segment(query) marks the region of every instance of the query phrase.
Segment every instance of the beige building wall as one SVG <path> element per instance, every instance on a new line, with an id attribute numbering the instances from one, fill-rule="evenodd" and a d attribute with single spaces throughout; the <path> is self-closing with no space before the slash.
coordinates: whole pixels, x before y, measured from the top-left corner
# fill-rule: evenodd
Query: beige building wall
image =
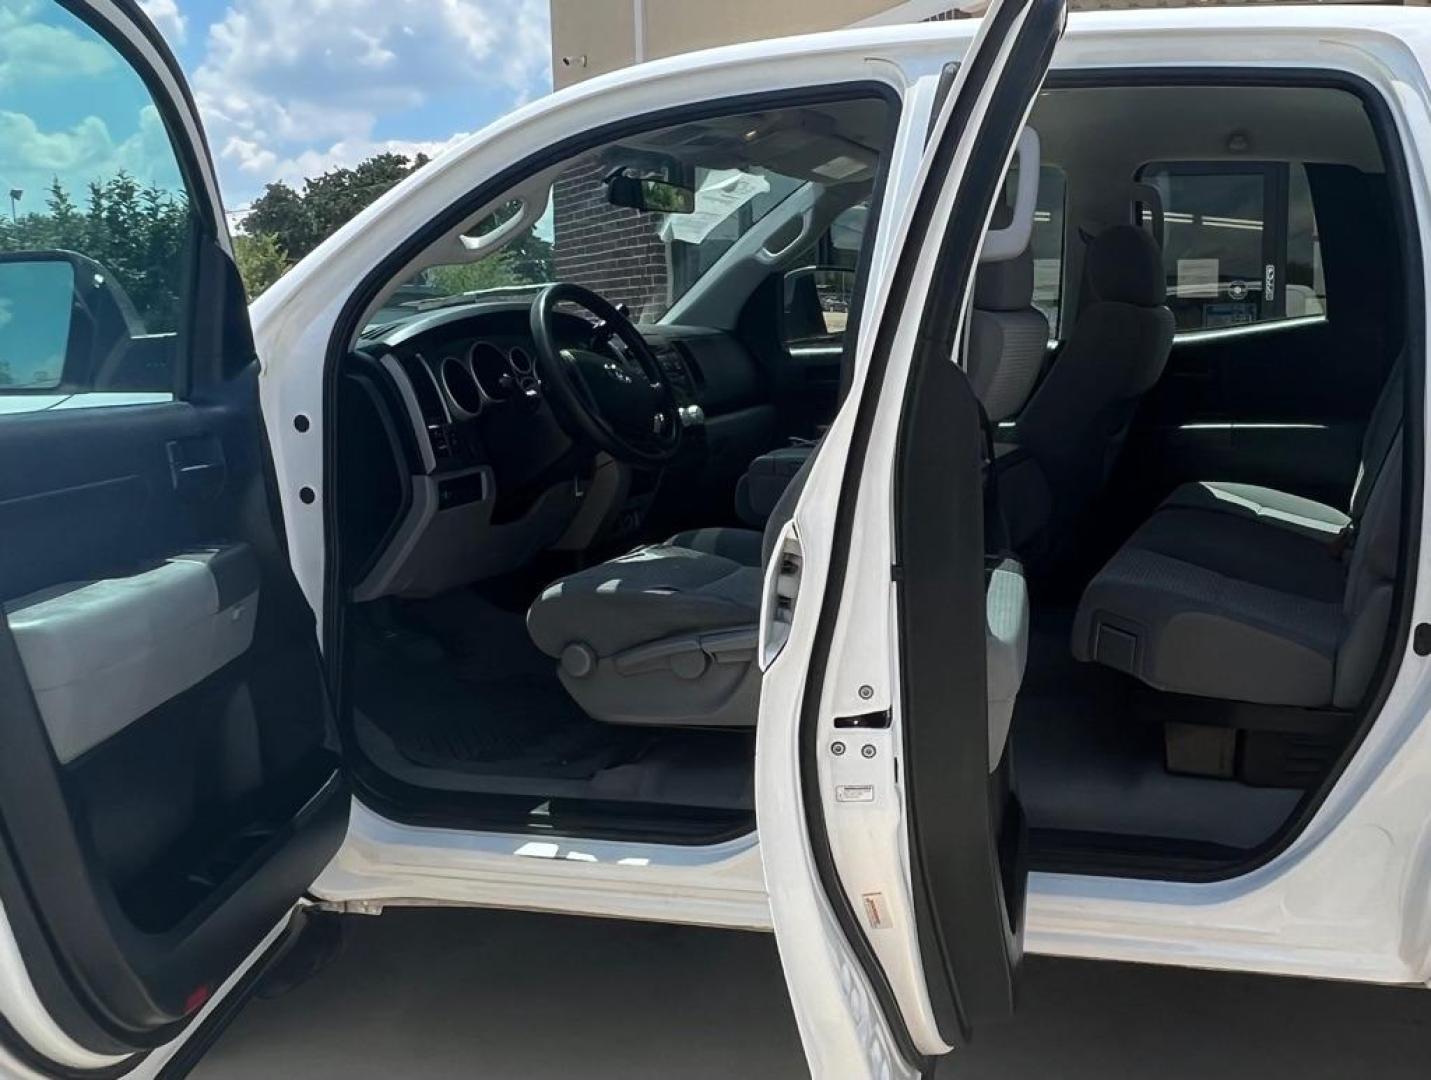
<path id="1" fill-rule="evenodd" d="M 942 4 L 932 0 L 551 0 L 551 17 L 554 85 L 559 88 L 639 62 L 730 43 L 833 29 L 884 16 L 907 22 L 929 17 L 955 3 Z M 1295 2 L 1299 0 L 1070 0 L 1075 10 L 1220 4 Z M 1382 3 L 1387 0 L 1340 0 L 1344 2 Z M 1419 7 L 1429 0 L 1403 0 Z"/>
<path id="2" fill-rule="evenodd" d="M 840 28 L 881 13 L 896 5 L 889 0 L 551 0 L 551 14 L 554 84 L 558 88 L 638 62 L 741 41 L 770 38 Z"/>

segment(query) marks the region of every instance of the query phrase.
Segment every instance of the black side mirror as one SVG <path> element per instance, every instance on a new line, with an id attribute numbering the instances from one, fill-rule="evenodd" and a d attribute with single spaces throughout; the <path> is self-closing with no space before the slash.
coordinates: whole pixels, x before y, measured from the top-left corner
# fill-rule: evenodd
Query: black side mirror
<path id="1" fill-rule="evenodd" d="M 829 266 L 805 266 L 787 272 L 783 279 L 783 339 L 787 345 L 802 344 L 813 345 L 837 343 L 842 340 L 852 301 L 856 274 L 852 268 Z"/>
<path id="2" fill-rule="evenodd" d="M 129 297 L 111 273 L 92 258 L 70 251 L 52 249 L 0 253 L 0 391 L 51 390 L 62 387 L 90 387 L 98 367 L 144 332 L 144 327 Z"/>

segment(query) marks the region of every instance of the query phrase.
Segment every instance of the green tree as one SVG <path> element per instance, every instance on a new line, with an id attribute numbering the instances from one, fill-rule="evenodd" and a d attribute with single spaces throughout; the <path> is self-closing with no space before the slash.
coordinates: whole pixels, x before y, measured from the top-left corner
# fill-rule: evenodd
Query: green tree
<path id="1" fill-rule="evenodd" d="M 83 222 L 80 214 L 73 201 L 56 176 L 49 187 L 46 203 L 51 226 L 57 237 L 72 237 L 77 239 L 82 236 Z"/>
<path id="2" fill-rule="evenodd" d="M 0 220 L 0 251 L 65 249 L 86 255 L 104 267 L 125 290 L 150 334 L 177 329 L 179 303 L 191 234 L 191 212 L 184 195 L 142 185 L 122 171 L 109 179 L 90 183 L 82 211 L 57 178 L 50 186 L 44 210 L 29 213 L 13 221 Z"/>
<path id="3" fill-rule="evenodd" d="M 424 273 L 426 283 L 440 290 L 443 295 L 452 295 L 479 290 L 523 284 L 527 280 L 517 272 L 514 259 L 508 251 L 503 251 L 473 263 L 444 265 L 431 268 Z"/>
<path id="4" fill-rule="evenodd" d="M 530 282 L 548 282 L 554 279 L 554 252 L 552 242 L 539 237 L 534 228 L 512 242 L 502 252 L 511 260 L 511 269 L 520 279 Z"/>
<path id="5" fill-rule="evenodd" d="M 316 230 L 303 196 L 284 182 L 275 182 L 266 186 L 264 193 L 254 200 L 240 227 L 243 232 L 251 234 L 263 234 L 276 237 L 283 248 L 293 258 L 299 258 L 317 245 Z"/>
<path id="6" fill-rule="evenodd" d="M 288 256 L 275 234 L 268 233 L 243 233 L 234 237 L 234 250 L 235 258 L 249 301 L 253 300 L 280 278 L 289 266 Z"/>
<path id="7" fill-rule="evenodd" d="M 301 193 L 282 181 L 269 184 L 262 195 L 255 199 L 242 227 L 246 233 L 266 233 L 276 237 L 291 259 L 299 260 L 388 190 L 430 160 L 420 153 L 413 160 L 396 153 L 384 153 L 368 158 L 355 167 L 332 169 L 315 178 L 305 179 Z"/>

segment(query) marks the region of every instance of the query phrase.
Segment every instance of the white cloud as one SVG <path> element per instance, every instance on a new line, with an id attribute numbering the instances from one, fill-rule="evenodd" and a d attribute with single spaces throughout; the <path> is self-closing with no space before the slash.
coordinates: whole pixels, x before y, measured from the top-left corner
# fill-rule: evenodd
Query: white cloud
<path id="1" fill-rule="evenodd" d="M 93 180 L 108 180 L 122 170 L 143 184 L 176 190 L 182 187 L 169 137 L 141 82 L 111 46 L 49 0 L 0 0 L 0 177 L 0 188 L 23 190 L 21 210 L 40 210 L 49 185 L 58 178 L 77 202 L 83 204 L 86 186 Z"/>
<path id="2" fill-rule="evenodd" d="M 264 178 L 265 182 L 276 179 L 297 186 L 304 178 L 313 177 L 336 168 L 351 167 L 376 154 L 395 153 L 411 158 L 420 153 L 433 159 L 471 134 L 461 131 L 444 140 L 376 140 L 361 138 L 338 140 L 325 149 L 309 148 L 288 157 L 280 158 L 257 145 L 234 139 L 226 145 L 220 156 L 236 165 L 246 173 Z"/>
<path id="3" fill-rule="evenodd" d="M 171 44 L 180 44 L 185 41 L 187 28 L 186 19 L 179 10 L 176 0 L 139 0 L 141 8 Z"/>
<path id="4" fill-rule="evenodd" d="M 38 210 L 53 179 L 59 178 L 76 202 L 83 204 L 87 184 L 93 180 L 107 181 L 122 170 L 143 184 L 173 190 L 183 189 L 175 157 L 161 119 L 153 106 L 146 106 L 139 111 L 136 131 L 117 143 L 103 120 L 91 114 L 67 129 L 44 130 L 27 114 L 0 110 L 0 145 L 5 146 L 4 186 L 24 190 L 26 207 Z"/>
<path id="5" fill-rule="evenodd" d="M 435 93 L 488 88 L 506 92 L 515 106 L 549 87 L 549 0 L 328 0 L 320 4 L 296 4 L 289 0 L 235 0 L 208 31 L 205 56 L 194 77 L 196 93 L 224 172 L 232 179 L 230 200 L 272 179 L 296 180 L 386 149 L 409 154 L 444 147 L 452 140 L 421 142 L 374 139 L 379 116 L 420 108 Z"/>
<path id="6" fill-rule="evenodd" d="M 78 33 L 65 27 L 38 21 L 35 4 L 26 0 L 0 0 L 0 87 L 10 87 L 23 82 L 27 86 L 43 80 L 62 80 L 99 75 L 115 65 L 115 55 L 109 47 L 89 33 Z"/>

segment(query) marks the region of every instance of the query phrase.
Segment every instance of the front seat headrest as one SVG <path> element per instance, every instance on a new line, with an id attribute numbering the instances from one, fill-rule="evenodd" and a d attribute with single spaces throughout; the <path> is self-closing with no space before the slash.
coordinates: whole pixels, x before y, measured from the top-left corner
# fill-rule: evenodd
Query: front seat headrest
<path id="1" fill-rule="evenodd" d="M 1112 227 L 1099 234 L 1089 245 L 1087 253 L 1089 275 L 1095 297 L 1099 301 L 1131 304 L 1144 307 L 1162 306 L 1166 299 L 1166 281 L 1160 246 L 1146 231 L 1134 225 L 1126 224 Z"/>
<path id="2" fill-rule="evenodd" d="M 1018 311 L 1031 307 L 1034 289 L 1034 262 L 1031 247 L 1012 259 L 980 264 L 976 274 L 974 307 L 991 311 Z"/>

